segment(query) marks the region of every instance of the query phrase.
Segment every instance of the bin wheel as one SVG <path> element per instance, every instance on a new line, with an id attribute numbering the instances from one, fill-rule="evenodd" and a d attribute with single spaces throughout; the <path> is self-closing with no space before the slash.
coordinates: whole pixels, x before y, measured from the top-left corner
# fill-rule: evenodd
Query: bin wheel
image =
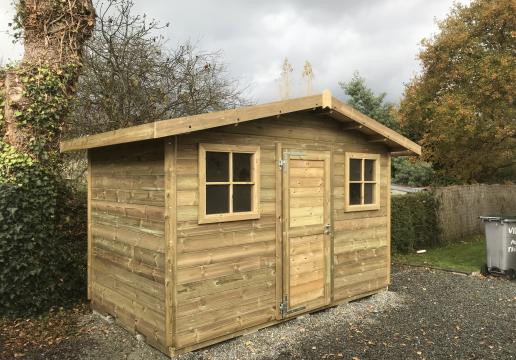
<path id="1" fill-rule="evenodd" d="M 488 267 L 486 263 L 485 263 L 481 265 L 480 271 L 481 275 L 486 276 L 488 276 L 490 273 Z"/>
<path id="2" fill-rule="evenodd" d="M 516 271 L 514 269 L 510 269 L 506 271 L 506 274 L 509 280 L 515 280 L 516 278 Z"/>

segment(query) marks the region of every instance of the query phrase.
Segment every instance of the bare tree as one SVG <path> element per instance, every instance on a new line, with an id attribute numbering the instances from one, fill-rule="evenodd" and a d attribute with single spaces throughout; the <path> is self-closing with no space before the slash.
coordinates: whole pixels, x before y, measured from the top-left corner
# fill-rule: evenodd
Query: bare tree
<path id="1" fill-rule="evenodd" d="M 189 43 L 183 44 L 174 49 L 167 49 L 165 38 L 159 34 L 164 27 L 154 20 L 150 20 L 144 15 L 133 15 L 133 0 L 107 0 L 99 2 L 96 6 L 98 15 L 97 24 L 92 38 L 86 46 L 83 77 L 79 81 L 77 100 L 74 105 L 74 110 L 68 121 L 67 137 L 85 135 L 143 123 L 156 120 L 231 108 L 247 104 L 237 82 L 228 76 L 220 52 L 210 53 L 199 51 Z"/>

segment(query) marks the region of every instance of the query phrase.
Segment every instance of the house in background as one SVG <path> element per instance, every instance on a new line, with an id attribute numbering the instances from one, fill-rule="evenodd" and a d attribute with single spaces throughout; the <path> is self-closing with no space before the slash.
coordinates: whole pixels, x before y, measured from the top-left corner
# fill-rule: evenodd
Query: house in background
<path id="1" fill-rule="evenodd" d="M 170 355 L 197 349 L 316 310 L 369 295 L 388 287 L 390 280 L 390 240 L 391 156 L 421 154 L 420 146 L 334 98 L 328 90 L 319 95 L 156 122 L 62 142 L 61 151 L 88 149 L 88 295 L 93 309 L 114 316 L 117 322 L 129 331 L 142 334 L 148 343 Z"/>

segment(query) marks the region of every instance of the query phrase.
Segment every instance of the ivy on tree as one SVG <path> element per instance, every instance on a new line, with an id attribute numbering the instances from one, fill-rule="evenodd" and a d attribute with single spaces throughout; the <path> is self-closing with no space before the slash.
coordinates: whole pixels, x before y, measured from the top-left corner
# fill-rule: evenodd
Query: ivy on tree
<path id="1" fill-rule="evenodd" d="M 58 0 L 20 0 L 15 2 L 16 9 L 15 26 L 24 42 L 24 56 L 20 63 L 6 67 L 0 71 L 0 313 L 16 314 L 36 312 L 65 301 L 75 292 L 80 292 L 80 272 L 74 271 L 81 262 L 73 257 L 80 253 L 83 230 L 74 231 L 77 217 L 70 217 L 68 212 L 78 210 L 69 204 L 73 199 L 70 188 L 61 177 L 59 144 L 65 117 L 68 113 L 81 67 L 82 50 L 84 43 L 89 37 L 95 21 L 95 14 L 91 0 L 65 2 Z"/>

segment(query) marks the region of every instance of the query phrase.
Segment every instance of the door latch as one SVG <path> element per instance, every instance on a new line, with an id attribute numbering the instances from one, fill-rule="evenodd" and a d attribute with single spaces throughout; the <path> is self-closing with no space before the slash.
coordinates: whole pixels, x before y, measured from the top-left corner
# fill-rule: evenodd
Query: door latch
<path id="1" fill-rule="evenodd" d="M 331 224 L 325 224 L 324 227 L 324 234 L 326 235 L 330 235 L 331 233 Z"/>

